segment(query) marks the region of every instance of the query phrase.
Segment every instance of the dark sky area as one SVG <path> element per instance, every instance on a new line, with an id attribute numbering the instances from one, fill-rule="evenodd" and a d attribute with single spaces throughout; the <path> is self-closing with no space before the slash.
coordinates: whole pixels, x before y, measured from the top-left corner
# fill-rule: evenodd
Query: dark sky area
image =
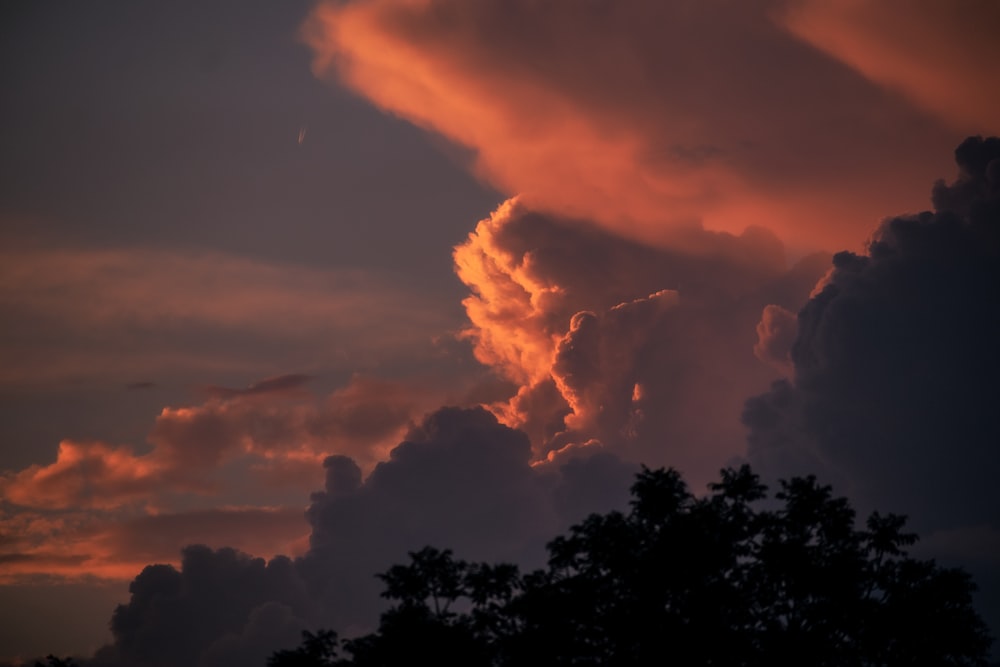
<path id="1" fill-rule="evenodd" d="M 429 543 L 466 558 L 541 564 L 545 541 L 588 513 L 622 507 L 638 464 L 677 467 L 697 491 L 726 466 L 748 461 L 768 479 L 813 472 L 860 508 L 907 513 L 923 538 L 915 553 L 969 569 L 982 587 L 977 601 L 995 633 L 1000 629 L 999 411 L 1000 159 L 1000 135 L 1000 4 L 975 0 L 534 2 L 529 0 L 62 2 L 16 0 L 0 12 L 0 661 L 71 652 L 95 665 L 259 665 L 271 651 L 296 645 L 302 628 L 336 627 L 343 635 L 370 630 L 380 608 L 375 574 Z"/>

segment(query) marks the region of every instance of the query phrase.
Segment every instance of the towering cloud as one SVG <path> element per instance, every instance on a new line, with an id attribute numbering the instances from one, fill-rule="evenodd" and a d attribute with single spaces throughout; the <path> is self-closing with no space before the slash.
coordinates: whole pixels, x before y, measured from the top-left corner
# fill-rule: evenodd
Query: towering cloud
<path id="1" fill-rule="evenodd" d="M 531 437 L 536 459 L 543 460 L 587 446 L 605 446 L 632 460 L 683 468 L 696 485 L 713 478 L 720 466 L 743 452 L 743 431 L 738 419 L 743 400 L 772 380 L 776 372 L 754 356 L 755 326 L 764 307 L 798 309 L 824 268 L 825 256 L 808 256 L 788 271 L 781 243 L 768 232 L 752 228 L 741 235 L 701 232 L 696 235 L 703 252 L 695 254 L 653 248 L 614 236 L 587 222 L 538 213 L 514 199 L 486 218 L 454 253 L 458 275 L 474 293 L 464 301 L 472 325 L 465 334 L 474 340 L 477 359 L 491 366 L 519 388 L 515 396 L 491 406 L 506 424 L 525 430 Z"/>
<path id="2" fill-rule="evenodd" d="M 961 175 L 952 185 L 938 184 L 934 190 L 935 211 L 885 220 L 863 256 L 844 252 L 835 256 L 833 272 L 798 315 L 798 335 L 791 352 L 795 379 L 779 382 L 771 392 L 749 402 L 745 419 L 751 428 L 751 457 L 781 468 L 780 457 L 808 455 L 814 465 L 826 466 L 854 491 L 881 508 L 901 504 L 927 526 L 938 527 L 958 514 L 970 523 L 1000 520 L 996 503 L 983 502 L 1000 457 L 1000 418 L 992 407 L 1000 364 L 995 343 L 1000 332 L 997 287 L 1000 283 L 1000 139 L 969 139 L 956 150 Z"/>
<path id="3" fill-rule="evenodd" d="M 757 466 L 775 475 L 815 471 L 852 494 L 862 506 L 909 513 L 920 532 L 946 531 L 949 554 L 979 567 L 1000 533 L 1000 502 L 995 478 L 1000 467 L 1000 413 L 996 408 L 1000 353 L 1000 139 L 969 138 L 955 151 L 960 176 L 950 185 L 938 181 L 933 190 L 934 211 L 887 219 L 878 229 L 863 256 L 845 252 L 834 256 L 833 269 L 798 316 L 798 336 L 791 350 L 794 378 L 776 383 L 771 391 L 748 401 L 744 418 L 750 429 L 749 456 Z M 995 577 L 1000 568 L 995 549 L 988 569 L 976 569 Z M 988 593 L 994 602 L 1000 595 L 995 588 Z"/>

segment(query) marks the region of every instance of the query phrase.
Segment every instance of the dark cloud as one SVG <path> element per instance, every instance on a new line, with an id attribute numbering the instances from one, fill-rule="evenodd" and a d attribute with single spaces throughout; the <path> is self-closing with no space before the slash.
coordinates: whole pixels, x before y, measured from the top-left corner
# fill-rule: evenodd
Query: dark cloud
<path id="1" fill-rule="evenodd" d="M 997 467 L 1000 438 L 1000 415 L 994 408 L 1000 361 L 996 342 L 1000 337 L 1000 202 L 1000 140 L 969 139 L 956 152 L 961 174 L 954 184 L 937 183 L 934 190 L 935 211 L 885 220 L 874 236 L 865 255 L 838 253 L 824 286 L 798 314 L 798 336 L 791 351 L 795 379 L 750 402 L 746 418 L 751 430 L 751 456 L 768 457 L 772 450 L 795 448 L 798 442 L 778 443 L 777 429 L 801 430 L 815 445 L 814 455 L 862 496 L 879 505 L 898 504 L 899 497 L 928 526 L 939 526 L 959 513 L 969 521 L 999 519 L 997 504 L 986 504 L 982 495 Z"/>
<path id="2" fill-rule="evenodd" d="M 773 476 L 815 471 L 851 494 L 865 507 L 908 513 L 919 532 L 958 531 L 967 535 L 953 543 L 984 544 L 995 540 L 981 537 L 1000 531 L 1000 496 L 995 478 L 1000 470 L 1000 413 L 997 409 L 997 383 L 1000 376 L 1000 171 L 1000 139 L 969 138 L 955 152 L 960 174 L 954 183 L 937 182 L 932 193 L 935 210 L 885 220 L 873 236 L 865 255 L 843 252 L 834 257 L 832 271 L 798 315 L 798 334 L 790 353 L 795 378 L 776 383 L 771 391 L 748 401 L 743 418 L 750 429 L 749 454 L 752 461 Z M 994 553 L 991 568 L 1000 568 Z"/>
<path id="3" fill-rule="evenodd" d="M 224 656 L 240 656 L 261 664 L 273 648 L 255 640 L 264 638 L 294 641 L 299 631 L 315 618 L 316 610 L 291 560 L 281 557 L 266 562 L 229 549 L 212 550 L 203 546 L 191 546 L 184 549 L 180 571 L 168 565 L 150 565 L 129 585 L 130 601 L 116 609 L 110 621 L 115 643 L 97 652 L 94 664 L 142 666 L 217 665 Z M 253 631 L 260 632 L 260 637 L 253 637 Z"/>
<path id="4" fill-rule="evenodd" d="M 381 608 L 380 585 L 374 575 L 405 559 L 407 552 L 430 544 L 454 550 L 465 559 L 514 561 L 529 566 L 541 566 L 546 540 L 590 512 L 625 507 L 629 483 L 637 468 L 608 453 L 572 458 L 561 464 L 532 467 L 530 445 L 524 433 L 501 425 L 486 409 L 443 408 L 428 416 L 364 479 L 360 467 L 348 456 L 331 456 L 325 461 L 326 489 L 313 495 L 307 516 L 312 528 L 309 551 L 295 562 L 280 556 L 268 562 L 235 551 L 196 546 L 184 550 L 180 570 L 168 565 L 150 565 L 130 585 L 131 600 L 117 609 L 110 623 L 115 641 L 97 654 L 93 665 L 203 666 L 259 662 L 272 650 L 297 644 L 300 629 L 331 625 L 348 634 L 372 627 Z M 143 524 L 154 528 L 158 521 L 150 519 Z"/>
<path id="5" fill-rule="evenodd" d="M 530 446 L 524 434 L 501 425 L 486 410 L 447 408 L 433 413 L 392 451 L 389 461 L 378 464 L 363 484 L 354 462 L 342 457 L 328 458 L 326 491 L 315 494 L 308 515 L 312 525 L 311 548 L 300 565 L 311 589 L 325 601 L 337 628 L 374 620 L 379 606 L 379 585 L 372 575 L 383 570 L 408 552 L 430 544 L 451 548 L 469 559 L 537 560 L 547 535 L 557 525 L 545 485 L 529 466 Z"/>
<path id="6" fill-rule="evenodd" d="M 126 388 L 130 390 L 140 390 L 151 389 L 157 386 L 155 382 L 149 381 L 135 381 L 137 382 L 132 382 L 126 385 Z"/>
<path id="7" fill-rule="evenodd" d="M 238 396 L 250 396 L 279 393 L 295 393 L 301 391 L 312 378 L 312 376 L 301 374 L 286 374 L 265 379 L 250 385 L 243 389 L 237 389 L 213 385 L 208 386 L 203 389 L 209 396 L 219 398 L 230 398 Z"/>

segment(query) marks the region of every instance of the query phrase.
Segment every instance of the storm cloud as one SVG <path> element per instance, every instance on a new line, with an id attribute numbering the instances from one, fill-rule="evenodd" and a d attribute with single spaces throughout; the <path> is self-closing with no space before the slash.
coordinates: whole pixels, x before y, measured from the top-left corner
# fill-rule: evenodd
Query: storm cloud
<path id="1" fill-rule="evenodd" d="M 910 514 L 915 528 L 926 534 L 951 533 L 949 555 L 994 577 L 1000 566 L 994 550 L 987 570 L 982 561 L 1000 528 L 1000 499 L 995 478 L 1000 468 L 1000 413 L 997 409 L 997 382 L 1000 375 L 1000 157 L 1000 139 L 972 137 L 954 151 L 960 172 L 953 183 L 938 182 L 933 189 L 934 210 L 885 220 L 875 232 L 864 255 L 843 252 L 834 256 L 832 269 L 797 317 L 798 334 L 790 353 L 795 375 L 747 402 L 744 419 L 749 429 L 749 460 L 773 477 L 814 471 L 856 499 L 864 507 Z M 995 604 L 1000 591 L 988 592 Z"/>
<path id="2" fill-rule="evenodd" d="M 297 644 L 300 629 L 333 626 L 348 634 L 372 628 L 383 605 L 379 598 L 380 584 L 374 575 L 427 544 L 446 546 L 464 558 L 514 561 L 531 567 L 543 564 L 545 542 L 556 532 L 592 512 L 626 505 L 628 485 L 637 468 L 608 454 L 573 459 L 560 466 L 531 467 L 531 449 L 525 434 L 498 423 L 493 415 L 482 409 L 443 408 L 427 416 L 365 479 L 356 463 L 347 456 L 331 456 L 325 461 L 326 481 L 324 490 L 314 493 L 307 515 L 311 528 L 308 552 L 293 561 L 281 555 L 268 562 L 233 550 L 192 546 L 184 549 L 179 569 L 169 565 L 149 565 L 130 585 L 130 600 L 116 609 L 110 622 L 115 642 L 99 651 L 90 665 L 222 665 L 236 659 L 262 661 L 273 649 Z"/>

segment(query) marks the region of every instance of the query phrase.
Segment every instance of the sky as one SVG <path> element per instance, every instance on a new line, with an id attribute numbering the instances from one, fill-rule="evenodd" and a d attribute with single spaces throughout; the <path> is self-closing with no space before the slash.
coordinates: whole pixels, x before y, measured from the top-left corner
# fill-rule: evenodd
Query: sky
<path id="1" fill-rule="evenodd" d="M 638 465 L 675 467 L 699 491 L 726 466 L 748 462 L 768 480 L 812 472 L 859 508 L 905 513 L 923 538 L 914 553 L 970 569 L 981 587 L 977 604 L 1000 634 L 1000 411 L 996 410 L 1000 364 L 1000 140 L 999 5 L 991 0 L 438 0 L 70 2 L 16 0 L 0 12 L 0 661 L 71 652 L 95 665 L 259 665 L 273 650 L 295 646 L 303 628 L 370 629 L 379 611 L 377 573 L 429 543 L 468 559 L 541 564 L 546 541 L 588 513 L 623 507 Z"/>

